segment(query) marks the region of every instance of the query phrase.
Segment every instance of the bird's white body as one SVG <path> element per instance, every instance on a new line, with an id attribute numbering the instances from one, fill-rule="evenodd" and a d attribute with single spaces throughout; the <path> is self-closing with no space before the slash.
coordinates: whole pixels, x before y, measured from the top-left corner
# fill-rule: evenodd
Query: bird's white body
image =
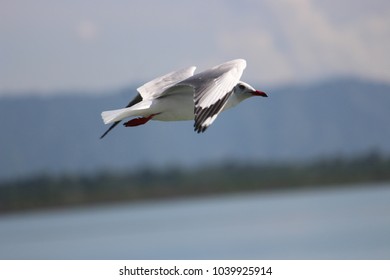
<path id="1" fill-rule="evenodd" d="M 117 110 L 103 112 L 103 118 L 106 124 L 122 120 L 129 117 L 138 116 L 146 117 L 151 115 L 155 115 L 152 120 L 169 121 L 190 120 L 194 120 L 194 112 L 193 110 L 194 104 L 192 95 L 187 93 L 183 93 L 185 94 L 170 96 L 170 98 L 164 98 L 153 100 L 149 100 L 143 101 L 131 107 Z M 172 106 L 175 104 L 180 104 L 180 106 Z"/>
<path id="2" fill-rule="evenodd" d="M 160 99 L 142 101 L 132 107 L 103 112 L 102 114 L 104 122 L 107 124 L 122 120 L 129 117 L 140 116 L 146 117 L 154 114 L 153 120 L 166 121 L 173 121 L 194 120 L 194 107 L 193 92 L 188 90 L 177 94 L 172 95 L 168 98 L 158 98 Z M 235 95 L 232 95 L 223 108 L 222 111 L 229 109 L 241 102 Z M 180 106 L 176 106 L 175 104 L 180 104 Z"/>
<path id="3" fill-rule="evenodd" d="M 247 84 L 239 80 L 246 66 L 245 60 L 241 59 L 237 59 L 214 67 L 210 69 L 194 75 L 195 68 L 194 66 L 170 73 L 155 79 L 138 88 L 139 95 L 130 103 L 127 108 L 102 112 L 102 117 L 105 124 L 115 123 L 102 137 L 120 121 L 127 118 L 136 116 L 141 117 L 124 124 L 127 126 L 134 126 L 146 123 L 150 119 L 164 121 L 195 120 L 195 131 L 202 132 L 215 120 L 219 113 L 236 105 L 245 99 L 253 95 L 267 96 L 264 92 L 257 91 Z"/>

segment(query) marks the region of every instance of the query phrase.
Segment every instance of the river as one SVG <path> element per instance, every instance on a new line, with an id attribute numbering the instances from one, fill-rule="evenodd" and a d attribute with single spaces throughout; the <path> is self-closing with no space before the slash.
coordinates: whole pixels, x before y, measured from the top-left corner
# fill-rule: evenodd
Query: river
<path id="1" fill-rule="evenodd" d="M 22 213 L 0 215 L 0 259 L 390 259 L 390 183 L 372 185 L 368 184 L 345 188 L 325 190 L 273 193 L 251 193 L 213 197 L 153 202 L 133 203 Z"/>

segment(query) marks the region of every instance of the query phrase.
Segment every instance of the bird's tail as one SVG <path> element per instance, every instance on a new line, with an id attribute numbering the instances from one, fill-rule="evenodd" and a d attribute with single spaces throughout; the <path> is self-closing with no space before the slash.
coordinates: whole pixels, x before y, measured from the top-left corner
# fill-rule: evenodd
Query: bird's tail
<path id="1" fill-rule="evenodd" d="M 129 108 L 125 108 L 121 109 L 107 111 L 103 111 L 101 114 L 102 118 L 104 123 L 107 124 L 115 122 L 120 121 L 132 114 L 129 114 L 130 110 L 131 111 Z"/>
<path id="2" fill-rule="evenodd" d="M 105 136 L 115 127 L 121 122 L 121 120 L 129 116 L 129 108 L 124 108 L 122 109 L 106 111 L 105 111 L 101 113 L 102 118 L 105 124 L 113 123 L 100 138 L 101 139 Z"/>

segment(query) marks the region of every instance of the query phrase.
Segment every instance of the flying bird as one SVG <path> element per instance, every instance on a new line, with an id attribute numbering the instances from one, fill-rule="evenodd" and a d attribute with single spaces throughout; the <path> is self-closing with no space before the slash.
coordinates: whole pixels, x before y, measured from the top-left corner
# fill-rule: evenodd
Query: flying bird
<path id="1" fill-rule="evenodd" d="M 263 91 L 256 90 L 247 83 L 240 81 L 243 71 L 246 67 L 246 61 L 243 59 L 237 59 L 229 61 L 194 75 L 195 66 L 190 67 L 169 73 L 163 76 L 157 78 L 145 84 L 137 89 L 138 93 L 129 103 L 125 108 L 107 111 L 102 112 L 101 116 L 105 124 L 113 123 L 100 138 L 102 138 L 123 120 L 130 117 L 136 117 L 124 123 L 124 127 L 130 127 L 142 125 L 151 120 L 169 121 L 194 120 L 194 130 L 199 133 L 204 132 L 215 120 L 220 112 L 231 108 L 247 98 L 254 96 L 268 97 Z"/>

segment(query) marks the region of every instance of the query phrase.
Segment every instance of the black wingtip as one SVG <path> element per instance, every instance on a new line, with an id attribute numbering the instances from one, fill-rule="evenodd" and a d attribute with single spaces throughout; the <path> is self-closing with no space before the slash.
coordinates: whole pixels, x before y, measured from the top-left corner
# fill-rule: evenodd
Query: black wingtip
<path id="1" fill-rule="evenodd" d="M 106 131 L 106 132 L 101 135 L 99 139 L 102 139 L 108 134 L 109 130 Z"/>
<path id="2" fill-rule="evenodd" d="M 114 122 L 105 132 L 100 138 L 101 139 L 105 137 L 112 129 L 120 123 L 120 121 L 116 121 L 118 122 Z"/>
<path id="3" fill-rule="evenodd" d="M 198 133 L 199 134 L 205 132 L 208 127 L 207 126 L 203 126 L 199 125 L 201 126 L 197 125 L 194 125 L 194 131 Z"/>

